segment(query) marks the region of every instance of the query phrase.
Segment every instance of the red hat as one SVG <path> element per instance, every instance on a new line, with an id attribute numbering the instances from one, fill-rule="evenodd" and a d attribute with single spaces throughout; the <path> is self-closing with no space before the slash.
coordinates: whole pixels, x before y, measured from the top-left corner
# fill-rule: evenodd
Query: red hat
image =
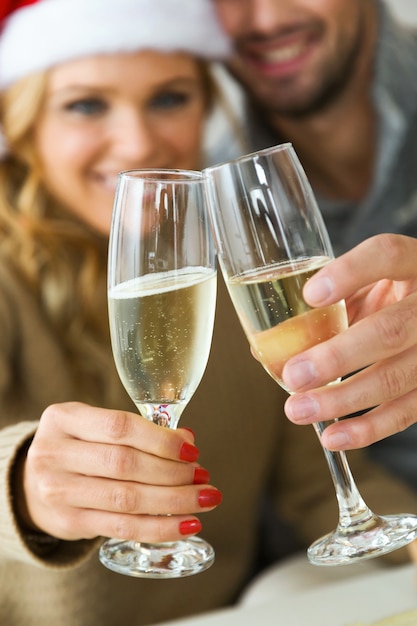
<path id="1" fill-rule="evenodd" d="M 3 0 L 3 4 L 0 7 L 0 25 L 4 19 L 17 9 L 31 4 L 38 0 Z"/>
<path id="2" fill-rule="evenodd" d="M 26 75 L 77 58 L 99 54 L 136 51 L 143 49 L 153 49 L 166 52 L 184 51 L 209 59 L 225 58 L 230 52 L 229 41 L 218 22 L 212 0 L 2 0 L 0 11 L 0 90 Z"/>

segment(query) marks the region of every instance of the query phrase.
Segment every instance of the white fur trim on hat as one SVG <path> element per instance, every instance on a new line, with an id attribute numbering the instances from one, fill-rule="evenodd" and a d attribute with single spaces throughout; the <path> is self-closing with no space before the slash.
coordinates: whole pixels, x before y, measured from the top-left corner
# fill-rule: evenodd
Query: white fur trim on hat
<path id="1" fill-rule="evenodd" d="M 229 41 L 219 25 L 212 0 L 41 0 L 18 9 L 5 20 L 0 36 L 0 89 L 30 73 L 46 69 L 60 63 L 80 57 L 106 53 L 128 52 L 143 49 L 155 49 L 161 51 L 186 51 L 204 58 L 217 59 L 226 57 L 230 51 Z"/>

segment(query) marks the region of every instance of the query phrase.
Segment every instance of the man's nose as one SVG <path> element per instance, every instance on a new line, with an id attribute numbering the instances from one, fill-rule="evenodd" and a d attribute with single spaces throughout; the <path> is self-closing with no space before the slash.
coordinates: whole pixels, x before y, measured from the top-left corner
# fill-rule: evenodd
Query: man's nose
<path id="1" fill-rule="evenodd" d="M 249 0 L 250 10 L 249 19 L 252 31 L 256 31 L 262 33 L 267 33 L 278 28 L 285 21 L 285 8 L 287 4 L 287 0 Z"/>

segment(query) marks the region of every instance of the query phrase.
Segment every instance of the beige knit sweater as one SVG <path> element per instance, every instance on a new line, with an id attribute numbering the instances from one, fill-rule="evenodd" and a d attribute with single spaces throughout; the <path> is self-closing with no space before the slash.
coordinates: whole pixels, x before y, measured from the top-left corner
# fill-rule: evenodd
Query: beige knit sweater
<path id="1" fill-rule="evenodd" d="M 216 562 L 207 572 L 181 580 L 150 581 L 125 577 L 108 571 L 98 563 L 97 548 L 100 541 L 61 542 L 51 550 L 39 550 L 25 540 L 13 511 L 13 496 L 10 479 L 15 454 L 36 428 L 36 422 L 47 405 L 54 402 L 85 399 L 74 383 L 74 378 L 59 343 L 50 330 L 35 300 L 3 265 L 0 270 L 0 626 L 140 626 L 212 609 L 232 603 L 250 574 L 259 538 L 257 530 L 261 493 L 268 487 L 278 512 L 293 526 L 301 544 L 306 545 L 335 526 L 337 514 L 336 499 L 322 451 L 312 427 L 294 427 L 282 414 L 284 394 L 252 357 L 222 283 L 219 288 L 218 314 L 212 351 L 205 377 L 180 422 L 194 428 L 201 453 L 200 461 L 211 473 L 212 483 L 223 491 L 224 500 L 217 510 L 204 514 L 202 535 L 210 541 L 216 550 Z M 417 496 L 368 464 L 361 453 L 350 454 L 353 472 L 368 503 L 378 512 L 417 511 Z M 120 386 L 116 407 L 131 407 L 130 401 Z M 104 346 L 105 356 L 112 376 L 116 378 L 109 346 Z M 391 554 L 392 559 L 406 558 L 405 550 Z"/>

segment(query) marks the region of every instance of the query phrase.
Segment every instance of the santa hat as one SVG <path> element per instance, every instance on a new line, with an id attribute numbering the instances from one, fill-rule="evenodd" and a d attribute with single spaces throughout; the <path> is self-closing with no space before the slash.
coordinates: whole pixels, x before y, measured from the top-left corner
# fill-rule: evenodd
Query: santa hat
<path id="1" fill-rule="evenodd" d="M 85 56 L 108 53 L 131 52 L 143 49 L 152 49 L 165 52 L 184 51 L 209 59 L 225 58 L 229 52 L 229 41 L 219 25 L 212 0 L 3 0 L 0 9 L 0 90 L 28 74 L 46 69 L 60 63 Z"/>

